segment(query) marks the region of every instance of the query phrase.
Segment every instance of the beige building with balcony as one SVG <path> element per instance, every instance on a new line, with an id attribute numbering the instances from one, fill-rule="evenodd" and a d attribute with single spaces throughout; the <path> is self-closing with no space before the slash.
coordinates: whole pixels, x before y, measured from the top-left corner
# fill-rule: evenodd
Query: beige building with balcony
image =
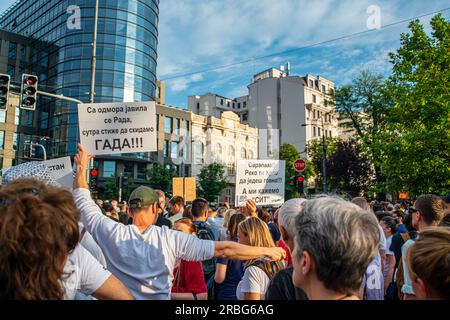
<path id="1" fill-rule="evenodd" d="M 228 201 L 233 202 L 235 194 L 236 161 L 242 159 L 258 159 L 258 129 L 252 127 L 247 124 L 242 124 L 238 115 L 231 111 L 226 111 L 221 114 L 221 118 L 217 118 L 212 116 L 204 116 L 192 114 L 192 126 L 193 156 L 194 162 L 193 169 L 193 175 L 196 176 L 200 173 L 201 168 L 214 162 L 222 163 L 226 168 L 226 174 L 229 184 L 222 195 L 220 201 L 224 201 L 226 196 Z"/>
<path id="2" fill-rule="evenodd" d="M 188 101 L 189 110 L 200 115 L 218 117 L 225 112 L 232 111 L 236 113 L 242 122 L 259 129 L 258 159 L 277 159 L 279 147 L 284 143 L 289 143 L 295 146 L 303 157 L 307 157 L 306 147 L 309 141 L 323 137 L 335 137 L 339 135 L 337 114 L 333 103 L 328 103 L 335 89 L 335 85 L 332 81 L 320 76 L 315 77 L 309 74 L 303 77 L 289 75 L 289 64 L 279 69 L 271 68 L 254 75 L 252 83 L 247 86 L 249 94 L 245 96 L 234 98 L 228 98 L 210 93 L 200 96 L 189 96 Z"/>

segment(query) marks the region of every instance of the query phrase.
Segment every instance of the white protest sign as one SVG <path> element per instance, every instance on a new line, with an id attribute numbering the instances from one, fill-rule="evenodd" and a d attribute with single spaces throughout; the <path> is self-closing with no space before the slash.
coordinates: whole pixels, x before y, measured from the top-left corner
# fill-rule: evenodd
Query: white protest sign
<path id="1" fill-rule="evenodd" d="M 59 158 L 46 161 L 42 162 L 49 169 L 53 176 L 56 181 L 62 186 L 72 188 L 73 184 L 73 175 L 72 168 L 71 159 L 68 155 L 68 157 Z"/>
<path id="2" fill-rule="evenodd" d="M 236 181 L 236 193 L 235 206 L 245 206 L 246 200 L 251 199 L 255 201 L 257 205 L 270 205 L 279 206 L 284 203 L 285 183 L 285 160 L 237 160 Z"/>
<path id="3" fill-rule="evenodd" d="M 40 162 L 48 168 L 54 180 L 60 184 L 61 186 L 66 187 L 72 189 L 73 183 L 73 174 L 71 160 L 70 156 L 59 158 Z M 15 167 L 10 167 L 2 169 L 2 175 L 5 175 L 7 171 Z"/>
<path id="4" fill-rule="evenodd" d="M 87 152 L 95 155 L 125 153 L 151 152 L 157 151 L 156 112 L 155 102 L 137 102 L 127 103 L 109 103 L 79 104 L 78 108 L 80 139 L 80 143 L 86 148 Z"/>

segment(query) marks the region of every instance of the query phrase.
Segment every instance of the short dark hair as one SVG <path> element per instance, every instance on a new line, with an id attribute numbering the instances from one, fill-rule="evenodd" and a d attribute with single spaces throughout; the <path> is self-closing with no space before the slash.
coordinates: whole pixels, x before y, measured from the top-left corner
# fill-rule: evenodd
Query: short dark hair
<path id="1" fill-rule="evenodd" d="M 177 205 L 183 207 L 184 207 L 184 198 L 180 196 L 176 196 L 172 197 L 169 201 L 169 203 L 173 205 Z"/>
<path id="2" fill-rule="evenodd" d="M 431 194 L 426 194 L 418 197 L 415 203 L 415 209 L 418 210 L 421 215 L 424 219 L 427 224 L 431 224 L 435 222 L 439 223 L 444 216 L 445 206 L 445 202 L 439 197 L 435 195 Z"/>
<path id="3" fill-rule="evenodd" d="M 208 201 L 202 198 L 197 198 L 192 202 L 191 213 L 195 218 L 203 217 L 208 210 Z"/>
<path id="4" fill-rule="evenodd" d="M 391 234 L 395 234 L 396 230 L 397 232 L 397 227 L 395 219 L 389 216 L 385 216 L 380 220 L 384 222 L 387 228 L 391 229 Z"/>

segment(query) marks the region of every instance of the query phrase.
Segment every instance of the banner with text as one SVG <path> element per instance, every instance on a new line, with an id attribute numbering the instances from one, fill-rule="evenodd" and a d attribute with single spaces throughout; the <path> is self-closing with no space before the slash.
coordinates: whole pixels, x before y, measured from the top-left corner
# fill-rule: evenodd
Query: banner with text
<path id="1" fill-rule="evenodd" d="M 68 188 L 72 189 L 73 185 L 73 176 L 72 165 L 70 156 L 58 158 L 40 162 L 48 168 L 54 180 L 64 187 L 68 187 Z M 15 167 L 7 167 L 2 170 L 2 175 L 5 175 L 7 171 Z"/>
<path id="2" fill-rule="evenodd" d="M 157 151 L 156 112 L 155 102 L 132 102 L 130 103 L 109 103 L 79 104 L 78 108 L 80 139 L 80 143 L 86 148 L 89 153 L 96 155 L 108 154 L 129 153 L 150 152 Z"/>
<path id="3" fill-rule="evenodd" d="M 73 184 L 73 174 L 72 170 L 71 157 L 66 157 L 49 160 L 43 162 L 48 168 L 51 172 L 55 180 L 60 184 L 65 187 L 72 188 Z"/>
<path id="4" fill-rule="evenodd" d="M 270 205 L 279 206 L 284 203 L 285 183 L 285 160 L 237 160 L 236 181 L 236 193 L 235 206 L 245 206 L 246 200 L 251 199 L 255 201 L 257 205 Z"/>

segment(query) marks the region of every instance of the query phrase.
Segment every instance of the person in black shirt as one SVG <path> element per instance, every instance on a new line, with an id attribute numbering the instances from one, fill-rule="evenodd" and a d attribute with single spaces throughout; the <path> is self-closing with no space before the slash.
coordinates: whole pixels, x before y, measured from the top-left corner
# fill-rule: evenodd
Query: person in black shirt
<path id="1" fill-rule="evenodd" d="M 265 300 L 308 300 L 306 293 L 301 289 L 294 286 L 292 278 L 293 271 L 293 267 L 289 267 L 279 271 L 270 282 L 266 293 Z"/>
<path id="2" fill-rule="evenodd" d="M 266 300 L 308 300 L 306 293 L 301 289 L 294 286 L 292 277 L 293 273 L 293 266 L 281 270 L 271 279 L 265 297 Z M 279 209 L 278 216 L 278 222 L 282 239 L 289 248 L 291 252 L 293 252 L 294 246 L 294 237 L 296 232 L 295 227 L 295 220 L 301 212 L 303 208 L 303 205 L 306 199 L 291 199 L 284 203 L 283 206 Z"/>

